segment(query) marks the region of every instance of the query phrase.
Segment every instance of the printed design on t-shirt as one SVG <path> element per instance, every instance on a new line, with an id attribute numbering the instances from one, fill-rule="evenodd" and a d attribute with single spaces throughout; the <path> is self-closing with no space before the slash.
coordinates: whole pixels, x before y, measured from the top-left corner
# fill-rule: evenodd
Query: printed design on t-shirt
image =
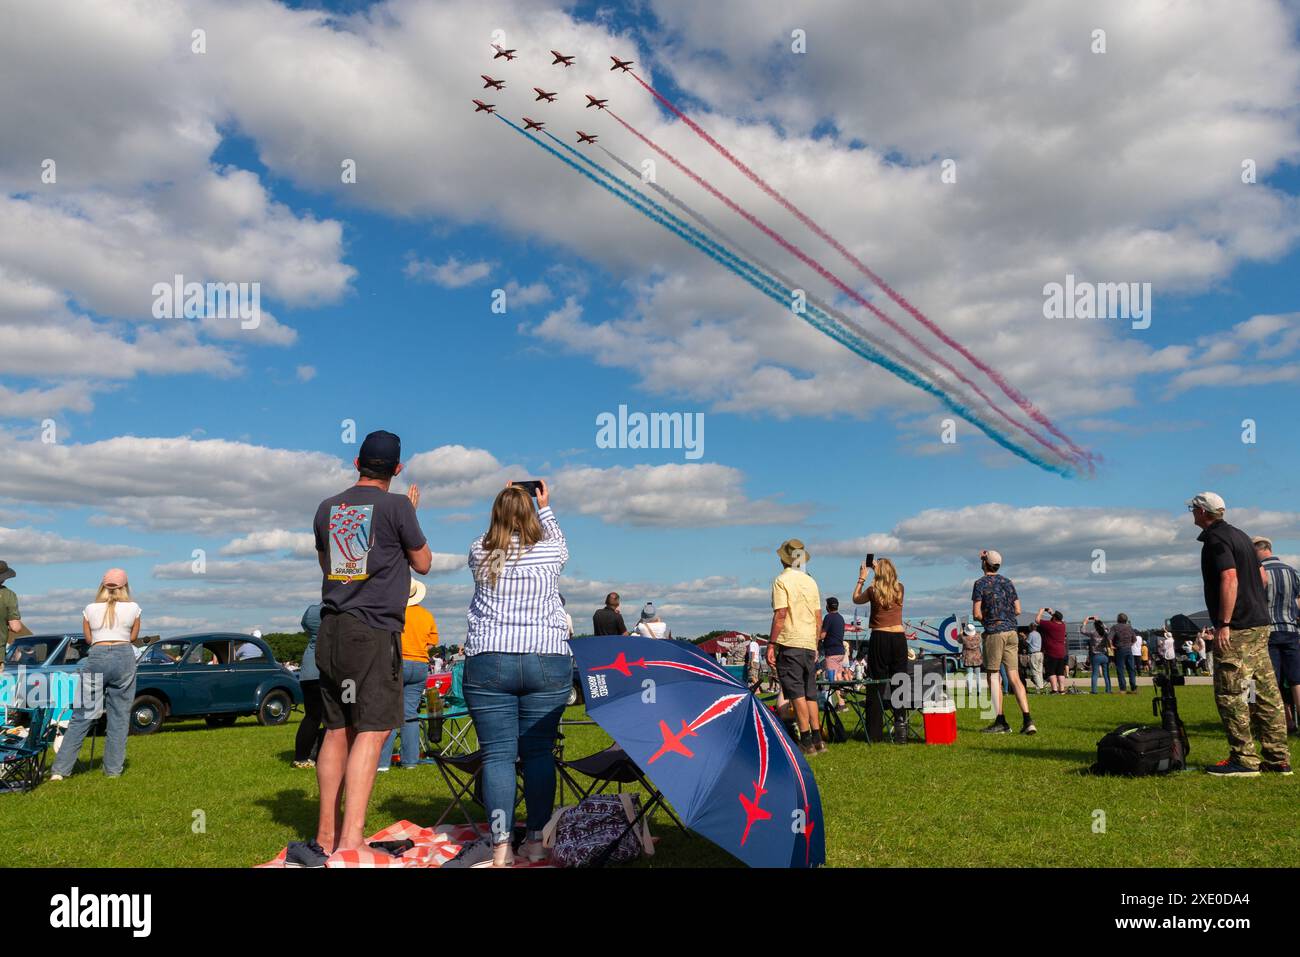
<path id="1" fill-rule="evenodd" d="M 360 505 L 341 504 L 331 506 L 329 516 L 330 580 L 360 580 L 368 578 L 367 562 L 372 543 L 371 534 L 374 504 Z"/>

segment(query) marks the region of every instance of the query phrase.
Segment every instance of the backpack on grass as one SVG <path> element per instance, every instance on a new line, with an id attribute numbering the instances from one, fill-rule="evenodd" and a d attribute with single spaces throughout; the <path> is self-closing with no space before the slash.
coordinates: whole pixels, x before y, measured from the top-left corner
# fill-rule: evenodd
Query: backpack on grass
<path id="1" fill-rule="evenodd" d="M 1106 734 L 1097 744 L 1097 762 L 1092 766 L 1093 773 L 1135 776 L 1146 776 L 1183 770 L 1185 766 L 1184 751 L 1175 734 L 1163 728 L 1136 724 L 1125 724 Z"/>

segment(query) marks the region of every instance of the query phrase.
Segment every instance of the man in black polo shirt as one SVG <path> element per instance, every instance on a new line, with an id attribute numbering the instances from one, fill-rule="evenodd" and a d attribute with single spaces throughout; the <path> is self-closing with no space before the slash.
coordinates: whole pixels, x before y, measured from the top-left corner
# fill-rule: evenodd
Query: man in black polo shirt
<path id="1" fill-rule="evenodd" d="M 1203 530 L 1197 539 L 1202 542 L 1201 567 L 1206 605 L 1215 633 L 1214 687 L 1217 707 L 1225 726 L 1230 750 L 1228 760 L 1206 769 L 1214 776 L 1257 777 L 1261 771 L 1291 774 L 1285 717 L 1268 650 L 1271 617 L 1267 606 L 1264 573 L 1249 536 L 1224 521 L 1225 501 L 1214 492 L 1202 492 L 1186 503 L 1196 525 Z M 1260 729 L 1260 748 L 1257 754 L 1251 728 L 1254 722 Z"/>
<path id="2" fill-rule="evenodd" d="M 624 621 L 619 610 L 620 602 L 620 595 L 612 592 L 607 595 L 604 607 L 593 614 L 593 633 L 597 636 L 620 636 L 629 634 Z"/>

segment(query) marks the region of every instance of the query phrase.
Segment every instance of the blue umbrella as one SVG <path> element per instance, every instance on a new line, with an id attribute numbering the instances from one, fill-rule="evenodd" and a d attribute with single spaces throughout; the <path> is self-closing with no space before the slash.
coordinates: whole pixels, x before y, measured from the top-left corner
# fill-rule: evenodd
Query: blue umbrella
<path id="1" fill-rule="evenodd" d="M 762 867 L 808 867 L 825 863 L 822 810 L 816 783 L 799 750 L 775 715 L 710 657 L 690 643 L 633 636 L 578 637 L 570 642 L 584 684 L 587 714 L 604 728 L 668 799 L 686 825 L 750 865 Z"/>

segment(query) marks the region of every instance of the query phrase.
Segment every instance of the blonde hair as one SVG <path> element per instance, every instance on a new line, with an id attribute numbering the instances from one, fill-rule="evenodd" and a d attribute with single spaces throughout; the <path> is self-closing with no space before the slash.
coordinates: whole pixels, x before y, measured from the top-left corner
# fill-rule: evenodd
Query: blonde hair
<path id="1" fill-rule="evenodd" d="M 124 583 L 117 588 L 110 590 L 102 582 L 95 596 L 95 603 L 105 603 L 105 609 L 101 628 L 112 629 L 116 623 L 115 605 L 120 601 L 131 601 L 129 583 Z"/>
<path id="2" fill-rule="evenodd" d="M 484 555 L 477 572 L 483 575 L 490 586 L 494 587 L 506 562 L 516 560 L 543 537 L 543 531 L 532 503 L 532 498 L 523 488 L 511 486 L 502 490 L 494 501 L 488 530 L 483 537 L 481 545 Z"/>
<path id="3" fill-rule="evenodd" d="M 891 608 L 896 604 L 901 604 L 904 589 L 898 579 L 896 569 L 892 562 L 886 558 L 876 558 L 875 563 L 875 578 L 872 586 L 875 602 L 882 610 Z"/>

